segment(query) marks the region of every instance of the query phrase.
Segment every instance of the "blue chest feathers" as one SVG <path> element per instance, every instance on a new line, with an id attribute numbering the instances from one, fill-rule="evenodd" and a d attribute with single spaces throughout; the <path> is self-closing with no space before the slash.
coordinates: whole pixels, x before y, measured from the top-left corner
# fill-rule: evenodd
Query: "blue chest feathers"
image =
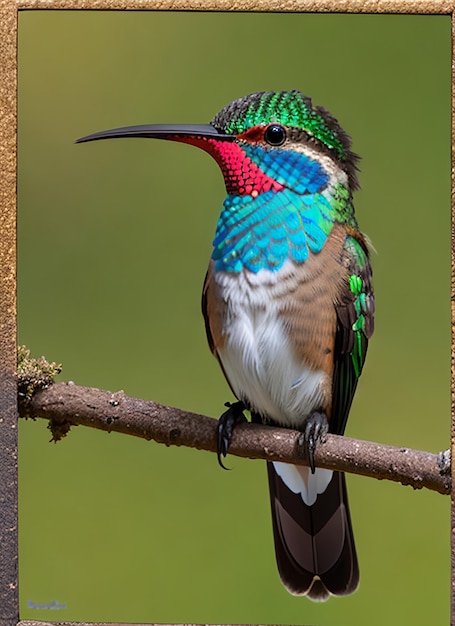
<path id="1" fill-rule="evenodd" d="M 316 253 L 320 251 L 332 229 L 334 218 L 327 188 L 329 175 L 317 161 L 303 154 L 291 151 L 265 151 L 257 146 L 250 146 L 247 152 L 252 161 L 257 162 L 262 171 L 282 185 L 282 189 L 265 191 L 254 197 L 250 195 L 230 195 L 226 198 L 217 226 L 212 256 L 217 271 L 239 272 L 245 269 L 255 273 L 263 269 L 278 271 L 288 259 L 301 263 L 307 259 L 310 251 Z"/>

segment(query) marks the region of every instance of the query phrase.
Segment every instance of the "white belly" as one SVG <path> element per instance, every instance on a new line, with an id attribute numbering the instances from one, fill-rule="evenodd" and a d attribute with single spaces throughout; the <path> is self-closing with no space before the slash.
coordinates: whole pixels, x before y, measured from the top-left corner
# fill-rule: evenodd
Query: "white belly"
<path id="1" fill-rule="evenodd" d="M 218 349 L 218 354 L 227 377 L 237 397 L 245 401 L 252 410 L 285 426 L 298 427 L 316 410 L 320 409 L 323 403 L 323 385 L 327 375 L 324 371 L 312 369 L 297 359 L 292 344 L 292 340 L 278 314 L 277 300 L 272 293 L 277 289 L 271 289 L 266 284 L 260 285 L 260 271 L 255 278 L 257 285 L 247 284 L 243 277 L 224 274 L 222 278 L 222 289 L 228 306 L 223 328 L 224 346 Z M 264 278 L 270 282 L 270 271 Z"/>

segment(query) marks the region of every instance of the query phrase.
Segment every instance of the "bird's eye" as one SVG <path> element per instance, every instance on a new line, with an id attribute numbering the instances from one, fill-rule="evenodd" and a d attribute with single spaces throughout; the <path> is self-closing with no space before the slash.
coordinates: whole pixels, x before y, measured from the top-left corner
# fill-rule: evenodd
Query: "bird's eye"
<path id="1" fill-rule="evenodd" d="M 272 124 L 265 130 L 264 137 L 265 141 L 272 146 L 281 146 L 285 142 L 286 138 L 286 132 L 284 128 L 280 125 Z"/>

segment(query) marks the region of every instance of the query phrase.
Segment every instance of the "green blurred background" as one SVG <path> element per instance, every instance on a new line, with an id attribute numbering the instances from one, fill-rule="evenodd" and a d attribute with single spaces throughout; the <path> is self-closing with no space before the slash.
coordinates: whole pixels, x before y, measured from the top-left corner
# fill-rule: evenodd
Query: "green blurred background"
<path id="1" fill-rule="evenodd" d="M 378 252 L 374 259 L 378 325 L 346 431 L 351 436 L 434 451 L 449 447 L 450 109 L 450 17 L 402 16 L 122 12 L 21 12 L 19 56 L 19 336 L 34 353 L 63 363 L 62 380 L 124 392 L 217 417 L 231 394 L 207 346 L 200 311 L 200 291 L 224 194 L 221 173 L 207 155 L 188 146 L 156 141 L 122 140 L 74 146 L 76 137 L 111 127 L 152 122 L 206 122 L 230 100 L 257 90 L 298 88 L 331 111 L 354 139 L 354 148 L 361 156 L 361 191 L 356 194 L 357 216 Z M 319 605 L 289 595 L 279 583 L 274 557 L 264 463 L 230 458 L 231 473 L 220 471 L 213 454 L 161 446 L 154 443 L 77 427 L 58 445 L 50 444 L 45 421 L 20 423 L 20 574 L 21 618 L 29 619 L 179 622 L 251 622 L 331 625 L 442 624 L 449 622 L 449 498 L 351 475 L 347 480 L 361 569 L 361 585 L 353 596 Z M 58 611 L 30 609 L 27 602 L 48 603 L 55 600 L 67 607 Z"/>

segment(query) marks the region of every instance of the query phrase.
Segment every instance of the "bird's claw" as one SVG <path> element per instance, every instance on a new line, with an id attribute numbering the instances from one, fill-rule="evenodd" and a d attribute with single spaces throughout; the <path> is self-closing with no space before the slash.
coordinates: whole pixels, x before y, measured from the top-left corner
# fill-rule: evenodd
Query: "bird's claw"
<path id="1" fill-rule="evenodd" d="M 242 401 L 232 403 L 226 402 L 225 406 L 229 408 L 221 416 L 218 421 L 217 430 L 217 457 L 219 465 L 224 469 L 229 469 L 223 464 L 221 456 L 226 458 L 234 429 L 237 424 L 246 420 L 243 412 L 246 408 Z"/>
<path id="2" fill-rule="evenodd" d="M 313 475 L 315 472 L 314 453 L 319 443 L 323 442 L 328 431 L 328 421 L 327 416 L 323 413 L 315 412 L 305 423 L 303 431 L 301 435 L 300 443 L 304 448 L 311 472 Z"/>

